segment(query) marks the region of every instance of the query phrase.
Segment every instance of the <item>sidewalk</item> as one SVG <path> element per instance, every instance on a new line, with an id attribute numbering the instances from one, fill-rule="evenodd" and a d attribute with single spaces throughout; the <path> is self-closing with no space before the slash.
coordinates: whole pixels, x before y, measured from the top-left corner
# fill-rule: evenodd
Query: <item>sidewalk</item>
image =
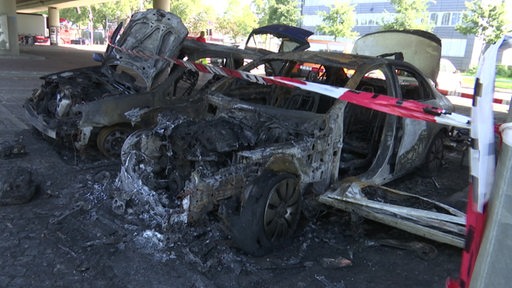
<path id="1" fill-rule="evenodd" d="M 91 59 L 94 52 L 104 52 L 103 46 L 93 45 L 94 46 L 76 45 L 59 46 L 37 45 L 32 46 L 20 46 L 20 56 L 0 55 L 0 72 L 12 71 L 35 72 L 52 72 L 99 64 Z M 74 46 L 80 46 L 75 48 Z"/>

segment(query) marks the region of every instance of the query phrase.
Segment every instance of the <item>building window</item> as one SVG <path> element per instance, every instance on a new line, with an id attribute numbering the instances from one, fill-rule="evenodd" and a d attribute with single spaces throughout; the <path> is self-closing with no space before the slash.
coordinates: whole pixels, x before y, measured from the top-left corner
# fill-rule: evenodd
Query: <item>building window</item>
<path id="1" fill-rule="evenodd" d="M 446 26 L 450 25 L 450 14 L 452 13 L 448 12 L 446 12 L 442 14 L 441 25 L 442 26 Z"/>
<path id="2" fill-rule="evenodd" d="M 430 23 L 434 26 L 455 26 L 461 22 L 461 15 L 463 15 L 459 12 L 433 12 L 431 13 L 430 14 Z"/>
<path id="3" fill-rule="evenodd" d="M 430 16 L 430 24 L 435 25 L 433 26 L 437 26 L 438 20 L 438 14 L 436 13 L 431 13 Z"/>
<path id="4" fill-rule="evenodd" d="M 441 54 L 444 56 L 459 57 L 464 57 L 467 43 L 467 39 L 442 39 L 442 50 Z"/>
<path id="5" fill-rule="evenodd" d="M 361 13 L 356 15 L 356 26 L 379 26 L 386 22 L 390 21 L 393 19 L 393 15 L 390 14 L 392 13 Z"/>
<path id="6" fill-rule="evenodd" d="M 457 12 L 453 12 L 451 16 L 451 26 L 455 26 L 459 24 L 461 21 L 461 13 Z"/>

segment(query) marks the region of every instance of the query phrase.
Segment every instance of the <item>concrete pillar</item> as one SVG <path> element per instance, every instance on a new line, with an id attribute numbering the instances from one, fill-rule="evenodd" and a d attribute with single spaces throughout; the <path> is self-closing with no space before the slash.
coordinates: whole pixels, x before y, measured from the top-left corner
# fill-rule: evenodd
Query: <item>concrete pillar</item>
<path id="1" fill-rule="evenodd" d="M 16 0 L 7 0 L 5 1 L 0 1 L 0 55 L 8 55 L 19 56 L 19 47 L 17 26 L 16 13 Z"/>
<path id="2" fill-rule="evenodd" d="M 153 0 L 153 8 L 156 9 L 161 9 L 165 11 L 169 11 L 170 9 L 170 0 Z"/>
<path id="3" fill-rule="evenodd" d="M 50 38 L 50 44 L 53 45 L 58 45 L 59 37 L 60 21 L 60 17 L 58 8 L 54 7 L 48 7 L 48 22 Z"/>

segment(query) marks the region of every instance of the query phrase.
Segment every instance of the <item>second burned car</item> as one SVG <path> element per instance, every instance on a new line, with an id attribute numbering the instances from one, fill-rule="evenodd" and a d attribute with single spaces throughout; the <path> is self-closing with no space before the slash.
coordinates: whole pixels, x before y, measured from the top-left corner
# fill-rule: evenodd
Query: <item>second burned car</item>
<path id="1" fill-rule="evenodd" d="M 24 104 L 29 120 L 34 127 L 46 136 L 66 143 L 80 150 L 95 140 L 100 151 L 107 156 L 116 157 L 124 140 L 133 130 L 125 113 L 133 109 L 141 109 L 157 105 L 164 105 L 171 101 L 173 89 L 184 69 L 174 66 L 158 57 L 176 57 L 183 42 L 188 33 L 180 18 L 173 14 L 160 10 L 152 10 L 134 14 L 121 35 L 116 39 L 122 27 L 121 23 L 112 36 L 114 44 L 108 47 L 104 55 L 96 60 L 103 61 L 100 65 L 59 72 L 40 77 L 45 81 Z M 151 59 L 144 55 L 156 55 Z"/>
<path id="2" fill-rule="evenodd" d="M 135 13 L 118 39 L 117 36 L 122 26 L 120 25 L 112 37 L 114 43 L 108 47 L 104 55 L 96 54 L 96 59 L 101 61 L 101 65 L 58 72 L 41 77 L 44 82 L 24 104 L 30 123 L 44 135 L 80 150 L 95 146 L 107 157 L 118 159 L 122 144 L 127 136 L 140 127 L 133 124 L 142 111 L 176 105 L 178 101 L 187 101 L 186 97 L 202 83 L 197 74 L 167 60 L 180 57 L 192 61 L 214 57 L 220 60 L 220 65 L 231 68 L 237 68 L 242 63 L 263 56 L 259 51 L 250 51 L 212 43 L 201 43 L 186 38 L 188 31 L 179 17 L 169 12 L 153 9 Z"/>
<path id="3" fill-rule="evenodd" d="M 119 178 L 121 190 L 114 200 L 114 209 L 121 213 L 134 210 L 126 208 L 133 203 L 143 203 L 148 210 L 145 217 L 154 223 L 166 226 L 177 221 L 191 223 L 200 221 L 210 212 L 217 212 L 228 224 L 233 239 L 240 248 L 253 255 L 265 254 L 288 239 L 293 235 L 300 217 L 303 194 L 313 191 L 320 194 L 329 186 L 337 182 L 349 179 L 381 185 L 421 166 L 432 172 L 441 166 L 443 139 L 448 127 L 422 121 L 402 118 L 335 99 L 321 94 L 287 86 L 267 85 L 236 78 L 226 78 L 202 93 L 202 101 L 185 111 L 172 110 L 159 115 L 155 128 L 138 131 L 127 138 L 122 150 L 122 168 Z M 435 90 L 431 83 L 418 69 L 404 61 L 374 57 L 324 52 L 301 51 L 268 55 L 243 67 L 243 71 L 270 76 L 288 76 L 328 85 L 393 96 L 402 101 L 411 99 L 448 110 L 453 108 L 450 102 Z M 297 74 L 297 68 L 306 70 Z M 319 69 L 310 69 L 312 64 Z"/>

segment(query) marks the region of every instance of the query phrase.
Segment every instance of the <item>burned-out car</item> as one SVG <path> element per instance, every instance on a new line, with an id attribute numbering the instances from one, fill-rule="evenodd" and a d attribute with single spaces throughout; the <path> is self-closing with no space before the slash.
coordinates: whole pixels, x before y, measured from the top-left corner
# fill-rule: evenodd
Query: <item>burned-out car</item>
<path id="1" fill-rule="evenodd" d="M 176 57 L 182 44 L 188 33 L 180 18 L 173 14 L 159 10 L 150 10 L 133 14 L 128 24 L 113 46 L 109 46 L 103 56 L 101 65 L 60 72 L 41 77 L 44 82 L 24 104 L 29 120 L 35 128 L 51 138 L 66 142 L 80 149 L 85 147 L 95 138 L 99 151 L 108 156 L 117 156 L 124 140 L 133 130 L 129 118 L 124 114 L 133 109 L 143 109 L 157 105 L 165 105 L 172 97 L 173 87 L 182 73 L 183 69 L 157 57 Z M 147 55 L 157 56 L 149 59 Z M 114 41 L 118 35 L 113 35 Z"/>
<path id="2" fill-rule="evenodd" d="M 24 104 L 29 121 L 39 132 L 80 150 L 94 143 L 106 157 L 118 158 L 122 143 L 129 134 L 140 128 L 139 116 L 142 112 L 159 107 L 173 106 L 178 101 L 186 101 L 185 97 L 190 95 L 192 91 L 209 79 L 198 78 L 198 73 L 172 63 L 171 58 L 184 58 L 191 61 L 215 57 L 221 61 L 220 65 L 231 68 L 238 68 L 241 62 L 258 58 L 264 54 L 222 45 L 198 42 L 186 39 L 188 32 L 178 16 L 162 10 L 150 10 L 135 13 L 119 37 L 114 33 L 113 38 L 114 44 L 109 46 L 104 54 L 95 54 L 95 59 L 103 63 L 100 65 L 55 73 L 41 77 L 44 82 Z"/>
<path id="3" fill-rule="evenodd" d="M 158 124 L 152 129 L 140 130 L 129 136 L 125 142 L 121 153 L 122 167 L 118 181 L 121 188 L 113 203 L 114 209 L 120 213 L 130 213 L 136 206 L 145 208 L 144 218 L 165 227 L 176 222 L 194 223 L 200 221 L 211 211 L 218 212 L 228 224 L 233 239 L 239 247 L 251 254 L 262 255 L 285 241 L 294 233 L 301 213 L 301 202 L 304 193 L 312 191 L 320 194 L 333 184 L 346 179 L 377 184 L 385 183 L 421 166 L 428 171 L 439 168 L 442 155 L 442 138 L 448 128 L 433 123 L 402 118 L 335 99 L 322 94 L 289 86 L 267 85 L 254 77 L 254 81 L 238 78 L 228 78 L 216 83 L 201 95 L 203 101 L 185 111 L 170 111 L 159 115 Z M 300 66 L 313 74 L 298 79 L 333 86 L 342 86 L 350 89 L 394 96 L 400 101 L 411 99 L 449 110 L 453 109 L 451 103 L 434 89 L 431 83 L 418 69 L 404 61 L 374 57 L 324 52 L 301 51 L 268 55 L 243 67 L 243 71 L 260 74 L 287 76 L 305 74 L 293 72 Z M 309 69 L 313 63 L 318 69 Z M 407 77 L 408 81 L 401 81 L 401 77 Z"/>

